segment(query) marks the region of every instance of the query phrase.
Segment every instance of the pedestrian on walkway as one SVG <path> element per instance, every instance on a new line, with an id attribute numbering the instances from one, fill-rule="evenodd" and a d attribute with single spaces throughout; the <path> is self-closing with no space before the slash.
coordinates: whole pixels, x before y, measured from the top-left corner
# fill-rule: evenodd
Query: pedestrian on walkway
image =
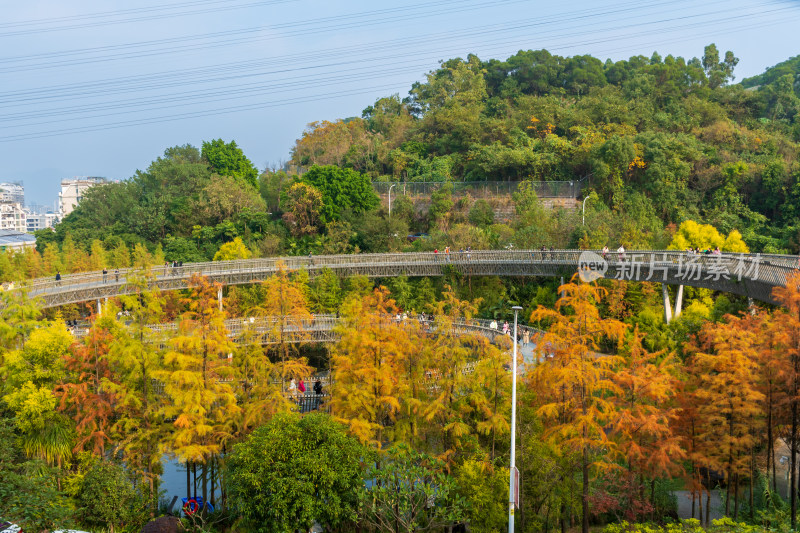
<path id="1" fill-rule="evenodd" d="M 508 321 L 504 321 L 504 323 L 502 329 L 503 334 L 509 335 L 510 333 L 510 331 Z"/>
<path id="2" fill-rule="evenodd" d="M 620 245 L 620 246 L 617 251 L 618 253 L 618 257 L 619 261 L 624 261 L 625 259 L 625 249 L 623 245 Z"/>
<path id="3" fill-rule="evenodd" d="M 320 379 L 316 379 L 315 384 L 314 382 L 313 389 L 314 393 L 318 395 L 322 395 L 323 393 L 323 387 Z"/>
<path id="4" fill-rule="evenodd" d="M 297 399 L 297 386 L 294 378 L 291 378 L 288 389 L 289 396 L 293 399 Z"/>
<path id="5" fill-rule="evenodd" d="M 304 394 L 306 391 L 306 387 L 303 378 L 301 377 L 297 385 L 297 390 L 298 388 L 299 393 Z"/>
<path id="6" fill-rule="evenodd" d="M 119 277 L 120 273 L 118 268 L 116 268 L 115 271 L 115 278 L 116 282 L 119 282 Z"/>
<path id="7" fill-rule="evenodd" d="M 609 251 L 607 245 L 603 247 L 602 252 L 602 256 L 605 261 L 607 259 L 607 255 Z"/>
<path id="8" fill-rule="evenodd" d="M 496 320 L 493 319 L 490 324 L 490 328 L 494 330 L 496 330 L 498 329 L 498 325 L 496 321 Z"/>
<path id="9" fill-rule="evenodd" d="M 61 276 L 60 271 L 57 271 L 57 273 L 55 277 L 56 284 L 60 286 L 61 284 Z"/>
<path id="10" fill-rule="evenodd" d="M 523 333 L 523 346 L 527 346 L 530 342 L 530 331 L 526 329 L 525 329 Z"/>
<path id="11" fill-rule="evenodd" d="M 102 271 L 103 279 L 103 283 L 106 283 L 107 281 L 107 277 L 108 271 L 106 267 L 104 267 Z"/>

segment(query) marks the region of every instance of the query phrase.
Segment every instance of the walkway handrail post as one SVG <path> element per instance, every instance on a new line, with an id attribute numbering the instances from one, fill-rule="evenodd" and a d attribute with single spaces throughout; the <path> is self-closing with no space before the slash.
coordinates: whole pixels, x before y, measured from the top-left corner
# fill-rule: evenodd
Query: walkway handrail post
<path id="1" fill-rule="evenodd" d="M 513 338 L 512 385 L 512 402 L 511 425 L 510 473 L 509 492 L 509 533 L 514 533 L 514 514 L 516 502 L 516 495 L 519 489 L 516 485 L 515 448 L 516 416 L 516 392 L 517 370 L 517 345 L 518 323 L 518 312 L 523 308 L 520 306 L 514 306 L 514 329 Z"/>

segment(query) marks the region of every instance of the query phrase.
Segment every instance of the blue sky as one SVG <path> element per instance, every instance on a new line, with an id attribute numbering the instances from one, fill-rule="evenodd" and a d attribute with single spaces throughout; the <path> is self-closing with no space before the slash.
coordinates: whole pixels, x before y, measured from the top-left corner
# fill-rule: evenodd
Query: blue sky
<path id="1" fill-rule="evenodd" d="M 181 0 L 83 1 L 36 0 L 7 4 L 0 27 L 0 181 L 24 181 L 28 202 L 54 203 L 60 179 L 78 175 L 96 175 L 125 180 L 171 146 L 218 138 L 236 141 L 259 169 L 288 160 L 291 147 L 308 122 L 353 116 L 380 97 L 396 93 L 405 96 L 412 83 L 437 66 L 438 61 L 474 53 L 482 59 L 505 58 L 519 50 L 544 48 L 562 55 L 587 54 L 615 60 L 641 54 L 701 56 L 705 45 L 714 41 L 722 52 L 732 49 L 741 60 L 735 74 L 740 80 L 799 53 L 800 2 L 796 0 L 693 0 L 620 2 L 499 0 L 324 1 L 320 0 Z"/>

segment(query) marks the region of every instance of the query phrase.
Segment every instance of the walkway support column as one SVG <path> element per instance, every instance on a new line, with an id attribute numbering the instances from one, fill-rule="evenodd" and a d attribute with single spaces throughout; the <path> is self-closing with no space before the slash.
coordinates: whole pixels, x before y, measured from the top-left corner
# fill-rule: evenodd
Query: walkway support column
<path id="1" fill-rule="evenodd" d="M 672 311 L 669 296 L 668 285 L 662 282 L 662 292 L 664 308 L 664 315 L 665 321 L 668 325 L 671 321 L 672 317 Z"/>
<path id="2" fill-rule="evenodd" d="M 217 293 L 218 299 L 219 311 L 222 312 L 223 308 L 223 289 L 221 284 L 218 288 L 218 295 Z"/>
<path id="3" fill-rule="evenodd" d="M 98 317 L 100 315 L 102 311 L 102 307 L 101 300 L 98 298 L 96 302 L 97 306 L 97 313 Z"/>
<path id="4" fill-rule="evenodd" d="M 682 309 L 682 302 L 683 298 L 684 286 L 683 285 L 679 285 L 677 290 L 675 306 L 674 317 L 676 319 L 681 315 Z"/>

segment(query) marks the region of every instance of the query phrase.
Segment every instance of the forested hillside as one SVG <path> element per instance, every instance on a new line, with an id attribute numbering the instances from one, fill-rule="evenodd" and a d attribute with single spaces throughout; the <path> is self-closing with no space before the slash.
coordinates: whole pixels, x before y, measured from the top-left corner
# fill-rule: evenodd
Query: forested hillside
<path id="1" fill-rule="evenodd" d="M 243 253 L 261 255 L 400 250 L 408 248 L 518 246 L 595 247 L 624 245 L 629 248 L 666 247 L 676 227 L 686 220 L 709 223 L 725 234 L 737 229 L 753 251 L 796 253 L 800 244 L 800 124 L 796 57 L 743 84 L 734 84 L 737 57 L 710 44 L 701 58 L 643 57 L 613 62 L 586 56 L 562 57 L 543 51 L 521 51 L 506 60 L 450 59 L 411 88 L 407 97 L 387 96 L 366 107 L 361 117 L 311 123 L 293 148 L 292 163 L 310 171 L 300 177 L 271 169 L 260 175 L 234 142 L 208 141 L 201 150 L 188 146 L 170 148 L 150 166 L 124 182 L 91 189 L 78 209 L 52 232 L 39 233 L 39 251 L 62 245 L 68 234 L 79 248 L 132 249 L 138 243 L 166 260 L 192 261 L 213 259 L 222 245 L 241 237 Z M 416 210 L 403 198 L 396 199 L 391 219 L 371 191 L 367 181 L 572 180 L 586 176 L 597 196 L 588 201 L 585 227 L 575 212 L 544 210 L 525 187 L 516 196 L 516 216 L 511 221 L 496 221 L 483 200 L 452 199 L 446 186 L 433 195 L 427 213 Z M 411 244 L 404 237 L 409 232 L 430 232 L 431 238 Z"/>

